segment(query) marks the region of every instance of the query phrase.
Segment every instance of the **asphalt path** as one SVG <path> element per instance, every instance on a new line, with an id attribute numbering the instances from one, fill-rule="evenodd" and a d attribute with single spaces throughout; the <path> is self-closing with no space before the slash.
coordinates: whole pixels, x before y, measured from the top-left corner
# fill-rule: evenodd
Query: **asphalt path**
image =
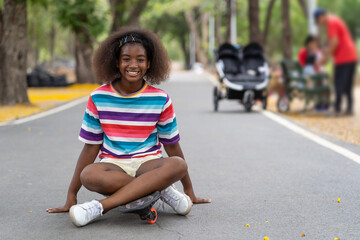
<path id="1" fill-rule="evenodd" d="M 181 135 L 181 144 L 187 160 L 195 191 L 198 196 L 212 199 L 212 204 L 195 205 L 187 217 L 175 215 L 168 207 L 163 208 L 157 203 L 159 215 L 156 225 L 150 225 L 140 220 L 137 216 L 122 214 L 114 209 L 98 220 L 82 228 L 77 228 L 72 225 L 68 213 L 56 214 L 48 214 L 44 209 L 64 204 L 66 193 L 82 144 L 77 138 L 86 104 L 80 104 L 67 110 L 42 118 L 21 124 L 0 127 L 0 150 L 1 154 L 0 183 L 0 239 L 229 239 L 262 240 L 266 236 L 271 240 L 314 239 L 314 240 L 339 238 L 345 240 L 360 238 L 360 206 L 359 202 L 360 184 L 360 165 L 337 153 L 295 133 L 263 115 L 258 111 L 246 113 L 236 101 L 224 101 L 220 103 L 220 110 L 217 114 L 212 111 L 212 85 L 204 76 L 186 72 L 174 74 L 169 82 L 160 87 L 168 92 L 174 104 Z M 79 202 L 102 198 L 100 194 L 92 193 L 82 187 L 78 196 Z M 360 153 L 360 147 L 337 141 L 334 142 L 355 152 Z"/>

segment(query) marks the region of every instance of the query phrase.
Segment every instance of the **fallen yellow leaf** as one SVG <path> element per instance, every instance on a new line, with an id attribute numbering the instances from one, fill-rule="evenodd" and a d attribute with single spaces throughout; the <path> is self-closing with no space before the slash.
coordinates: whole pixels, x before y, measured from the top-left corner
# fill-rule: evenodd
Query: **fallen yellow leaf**
<path id="1" fill-rule="evenodd" d="M 246 227 L 247 227 L 251 226 L 248 224 L 243 225 Z"/>
<path id="2" fill-rule="evenodd" d="M 339 204 L 341 201 L 339 197 L 337 201 Z"/>
<path id="3" fill-rule="evenodd" d="M 268 240 L 270 239 L 266 236 L 265 235 L 264 240 Z"/>

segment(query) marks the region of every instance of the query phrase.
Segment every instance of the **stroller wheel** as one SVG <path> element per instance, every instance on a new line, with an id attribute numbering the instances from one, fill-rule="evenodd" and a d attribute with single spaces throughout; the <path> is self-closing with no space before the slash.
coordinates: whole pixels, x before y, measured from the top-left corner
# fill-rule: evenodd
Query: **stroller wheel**
<path id="1" fill-rule="evenodd" d="M 252 103 L 245 103 L 244 105 L 246 112 L 250 112 L 252 109 Z"/>
<path id="2" fill-rule="evenodd" d="M 262 99 L 262 107 L 265 111 L 267 107 L 267 97 L 266 97 Z"/>
<path id="3" fill-rule="evenodd" d="M 279 112 L 285 112 L 289 111 L 289 107 L 290 103 L 289 102 L 289 98 L 285 95 L 281 95 L 283 96 L 279 96 L 277 103 L 277 107 Z"/>
<path id="4" fill-rule="evenodd" d="M 250 90 L 246 90 L 244 93 L 244 95 L 242 101 L 245 108 L 246 112 L 250 112 L 254 103 L 254 99 L 255 95 L 254 91 Z"/>
<path id="5" fill-rule="evenodd" d="M 216 112 L 218 111 L 219 99 L 219 91 L 217 87 L 215 85 L 213 93 L 213 97 L 214 111 Z"/>

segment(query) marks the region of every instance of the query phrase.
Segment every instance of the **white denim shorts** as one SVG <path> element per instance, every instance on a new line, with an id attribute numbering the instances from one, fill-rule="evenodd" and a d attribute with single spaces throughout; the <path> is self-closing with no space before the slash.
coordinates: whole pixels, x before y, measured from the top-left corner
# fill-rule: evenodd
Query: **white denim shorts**
<path id="1" fill-rule="evenodd" d="M 129 175 L 133 177 L 135 177 L 137 171 L 142 164 L 148 161 L 161 158 L 163 156 L 159 155 L 148 155 L 148 156 L 137 158 L 118 159 L 114 158 L 104 158 L 99 161 L 102 163 L 109 163 L 114 164 L 118 166 L 122 169 Z"/>

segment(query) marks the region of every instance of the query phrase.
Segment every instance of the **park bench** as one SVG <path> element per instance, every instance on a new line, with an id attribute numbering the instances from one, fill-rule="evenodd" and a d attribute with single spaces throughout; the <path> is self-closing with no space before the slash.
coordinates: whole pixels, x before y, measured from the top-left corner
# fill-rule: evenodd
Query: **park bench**
<path id="1" fill-rule="evenodd" d="M 284 84 L 284 96 L 279 97 L 278 104 L 278 109 L 281 113 L 289 110 L 290 103 L 295 97 L 306 100 L 305 101 L 303 112 L 307 110 L 308 105 L 312 100 L 315 104 L 320 103 L 324 105 L 328 105 L 330 100 L 330 93 L 329 78 L 327 74 L 322 73 L 314 75 L 308 76 L 304 76 L 302 69 L 300 65 L 297 61 L 285 60 L 281 62 L 283 74 Z"/>

